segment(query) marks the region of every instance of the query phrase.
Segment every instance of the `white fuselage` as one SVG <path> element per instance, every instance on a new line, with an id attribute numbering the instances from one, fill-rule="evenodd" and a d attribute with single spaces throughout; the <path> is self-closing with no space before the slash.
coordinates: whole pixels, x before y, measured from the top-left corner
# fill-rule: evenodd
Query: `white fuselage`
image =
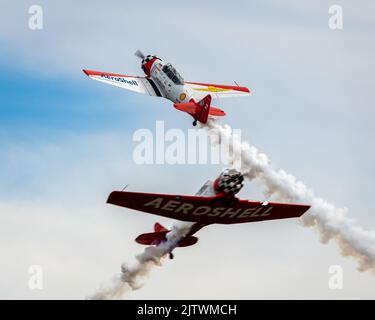
<path id="1" fill-rule="evenodd" d="M 189 102 L 193 97 L 191 93 L 184 85 L 184 82 L 182 78 L 170 63 L 166 63 L 159 59 L 157 59 L 152 65 L 150 72 L 150 77 L 156 84 L 159 90 L 161 95 L 166 98 L 175 103 Z"/>

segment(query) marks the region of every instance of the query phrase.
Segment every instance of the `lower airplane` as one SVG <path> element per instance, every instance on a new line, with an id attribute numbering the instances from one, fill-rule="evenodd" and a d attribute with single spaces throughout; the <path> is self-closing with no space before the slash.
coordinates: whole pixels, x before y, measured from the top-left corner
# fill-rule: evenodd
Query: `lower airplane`
<path id="1" fill-rule="evenodd" d="M 191 223 L 189 230 L 175 245 L 169 252 L 169 257 L 173 259 L 173 249 L 177 247 L 185 247 L 193 245 L 198 242 L 198 238 L 193 235 L 202 228 L 211 224 L 233 224 L 292 218 L 297 218 L 303 215 L 310 207 L 309 205 L 271 202 L 266 201 L 262 202 L 238 199 L 236 195 L 243 187 L 244 179 L 243 175 L 239 172 L 233 169 L 225 169 L 215 181 L 207 181 L 194 196 L 145 193 L 122 191 L 113 191 L 109 196 L 107 202 L 111 204 L 161 216 L 183 221 L 187 221 Z M 134 241 L 144 245 L 153 245 L 158 246 L 167 240 L 167 234 L 172 231 L 167 229 L 157 222 L 154 226 L 154 232 L 141 234 Z"/>

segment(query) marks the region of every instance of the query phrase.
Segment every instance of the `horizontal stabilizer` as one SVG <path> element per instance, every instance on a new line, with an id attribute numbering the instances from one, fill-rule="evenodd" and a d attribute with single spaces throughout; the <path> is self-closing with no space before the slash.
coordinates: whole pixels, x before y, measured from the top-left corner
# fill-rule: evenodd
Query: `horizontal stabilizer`
<path id="1" fill-rule="evenodd" d="M 209 115 L 214 116 L 224 116 L 226 115 L 224 111 L 218 108 L 212 107 L 210 107 L 209 114 Z"/>
<path id="2" fill-rule="evenodd" d="M 174 106 L 177 110 L 185 112 L 193 115 L 198 113 L 200 110 L 200 108 L 196 103 L 192 102 L 188 102 L 186 103 L 182 103 L 174 104 Z"/>
<path id="3" fill-rule="evenodd" d="M 174 107 L 178 110 L 188 113 L 194 117 L 194 119 L 195 119 L 203 123 L 207 122 L 208 115 L 215 116 L 225 116 L 225 112 L 221 109 L 210 106 L 211 101 L 211 97 L 212 96 L 208 95 L 202 99 L 199 103 L 193 101 L 185 103 L 180 103 L 174 104 Z"/>
<path id="4" fill-rule="evenodd" d="M 194 236 L 190 236 L 186 238 L 181 241 L 178 245 L 178 247 L 185 247 L 193 245 L 197 243 L 198 242 L 198 238 Z"/>
<path id="5" fill-rule="evenodd" d="M 138 243 L 144 245 L 156 245 L 156 246 L 167 240 L 167 233 L 170 231 L 158 231 L 160 232 L 145 233 L 138 236 L 135 240 Z M 177 246 L 180 247 L 185 247 L 193 245 L 198 242 L 198 238 L 193 236 L 189 236 L 185 238 L 184 238 L 179 242 Z"/>
<path id="6" fill-rule="evenodd" d="M 138 236 L 135 240 L 137 243 L 145 245 L 159 245 L 161 242 L 166 241 L 166 234 L 169 232 L 165 231 L 167 232 L 159 232 L 145 233 Z"/>

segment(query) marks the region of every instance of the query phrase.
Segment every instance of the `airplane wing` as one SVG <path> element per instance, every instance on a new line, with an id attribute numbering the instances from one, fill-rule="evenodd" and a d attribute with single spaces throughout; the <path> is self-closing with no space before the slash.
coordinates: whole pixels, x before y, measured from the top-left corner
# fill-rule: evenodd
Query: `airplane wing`
<path id="1" fill-rule="evenodd" d="M 110 73 L 90 70 L 83 69 L 83 72 L 92 79 L 122 88 L 131 91 L 152 96 L 162 96 L 161 92 L 154 81 L 148 77 L 132 76 L 125 75 L 121 74 Z"/>
<path id="2" fill-rule="evenodd" d="M 247 96 L 251 94 L 249 89 L 245 87 L 215 84 L 211 84 L 192 82 L 186 82 L 185 80 L 184 84 L 191 94 L 199 100 L 200 100 L 209 93 L 213 98 L 223 98 L 232 97 Z"/>
<path id="3" fill-rule="evenodd" d="M 282 219 L 299 217 L 311 207 L 307 205 L 269 202 L 260 202 L 244 200 L 240 200 L 235 204 L 225 203 L 224 198 L 215 197 L 187 196 L 132 192 L 120 191 L 113 191 L 108 198 L 107 203 L 174 219 L 178 220 L 196 222 L 204 224 L 211 224 L 215 223 L 224 224 L 229 224 L 253 222 L 268 220 Z"/>

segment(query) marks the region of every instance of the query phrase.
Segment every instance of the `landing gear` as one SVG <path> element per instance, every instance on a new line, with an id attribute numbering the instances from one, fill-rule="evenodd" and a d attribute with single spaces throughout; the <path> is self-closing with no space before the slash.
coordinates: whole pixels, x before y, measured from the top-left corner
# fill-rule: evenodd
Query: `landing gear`
<path id="1" fill-rule="evenodd" d="M 174 257 L 174 255 L 171 251 L 169 254 L 169 258 L 172 260 Z"/>
<path id="2" fill-rule="evenodd" d="M 194 120 L 192 124 L 194 125 L 192 126 L 196 126 L 197 124 L 197 120 Z"/>

